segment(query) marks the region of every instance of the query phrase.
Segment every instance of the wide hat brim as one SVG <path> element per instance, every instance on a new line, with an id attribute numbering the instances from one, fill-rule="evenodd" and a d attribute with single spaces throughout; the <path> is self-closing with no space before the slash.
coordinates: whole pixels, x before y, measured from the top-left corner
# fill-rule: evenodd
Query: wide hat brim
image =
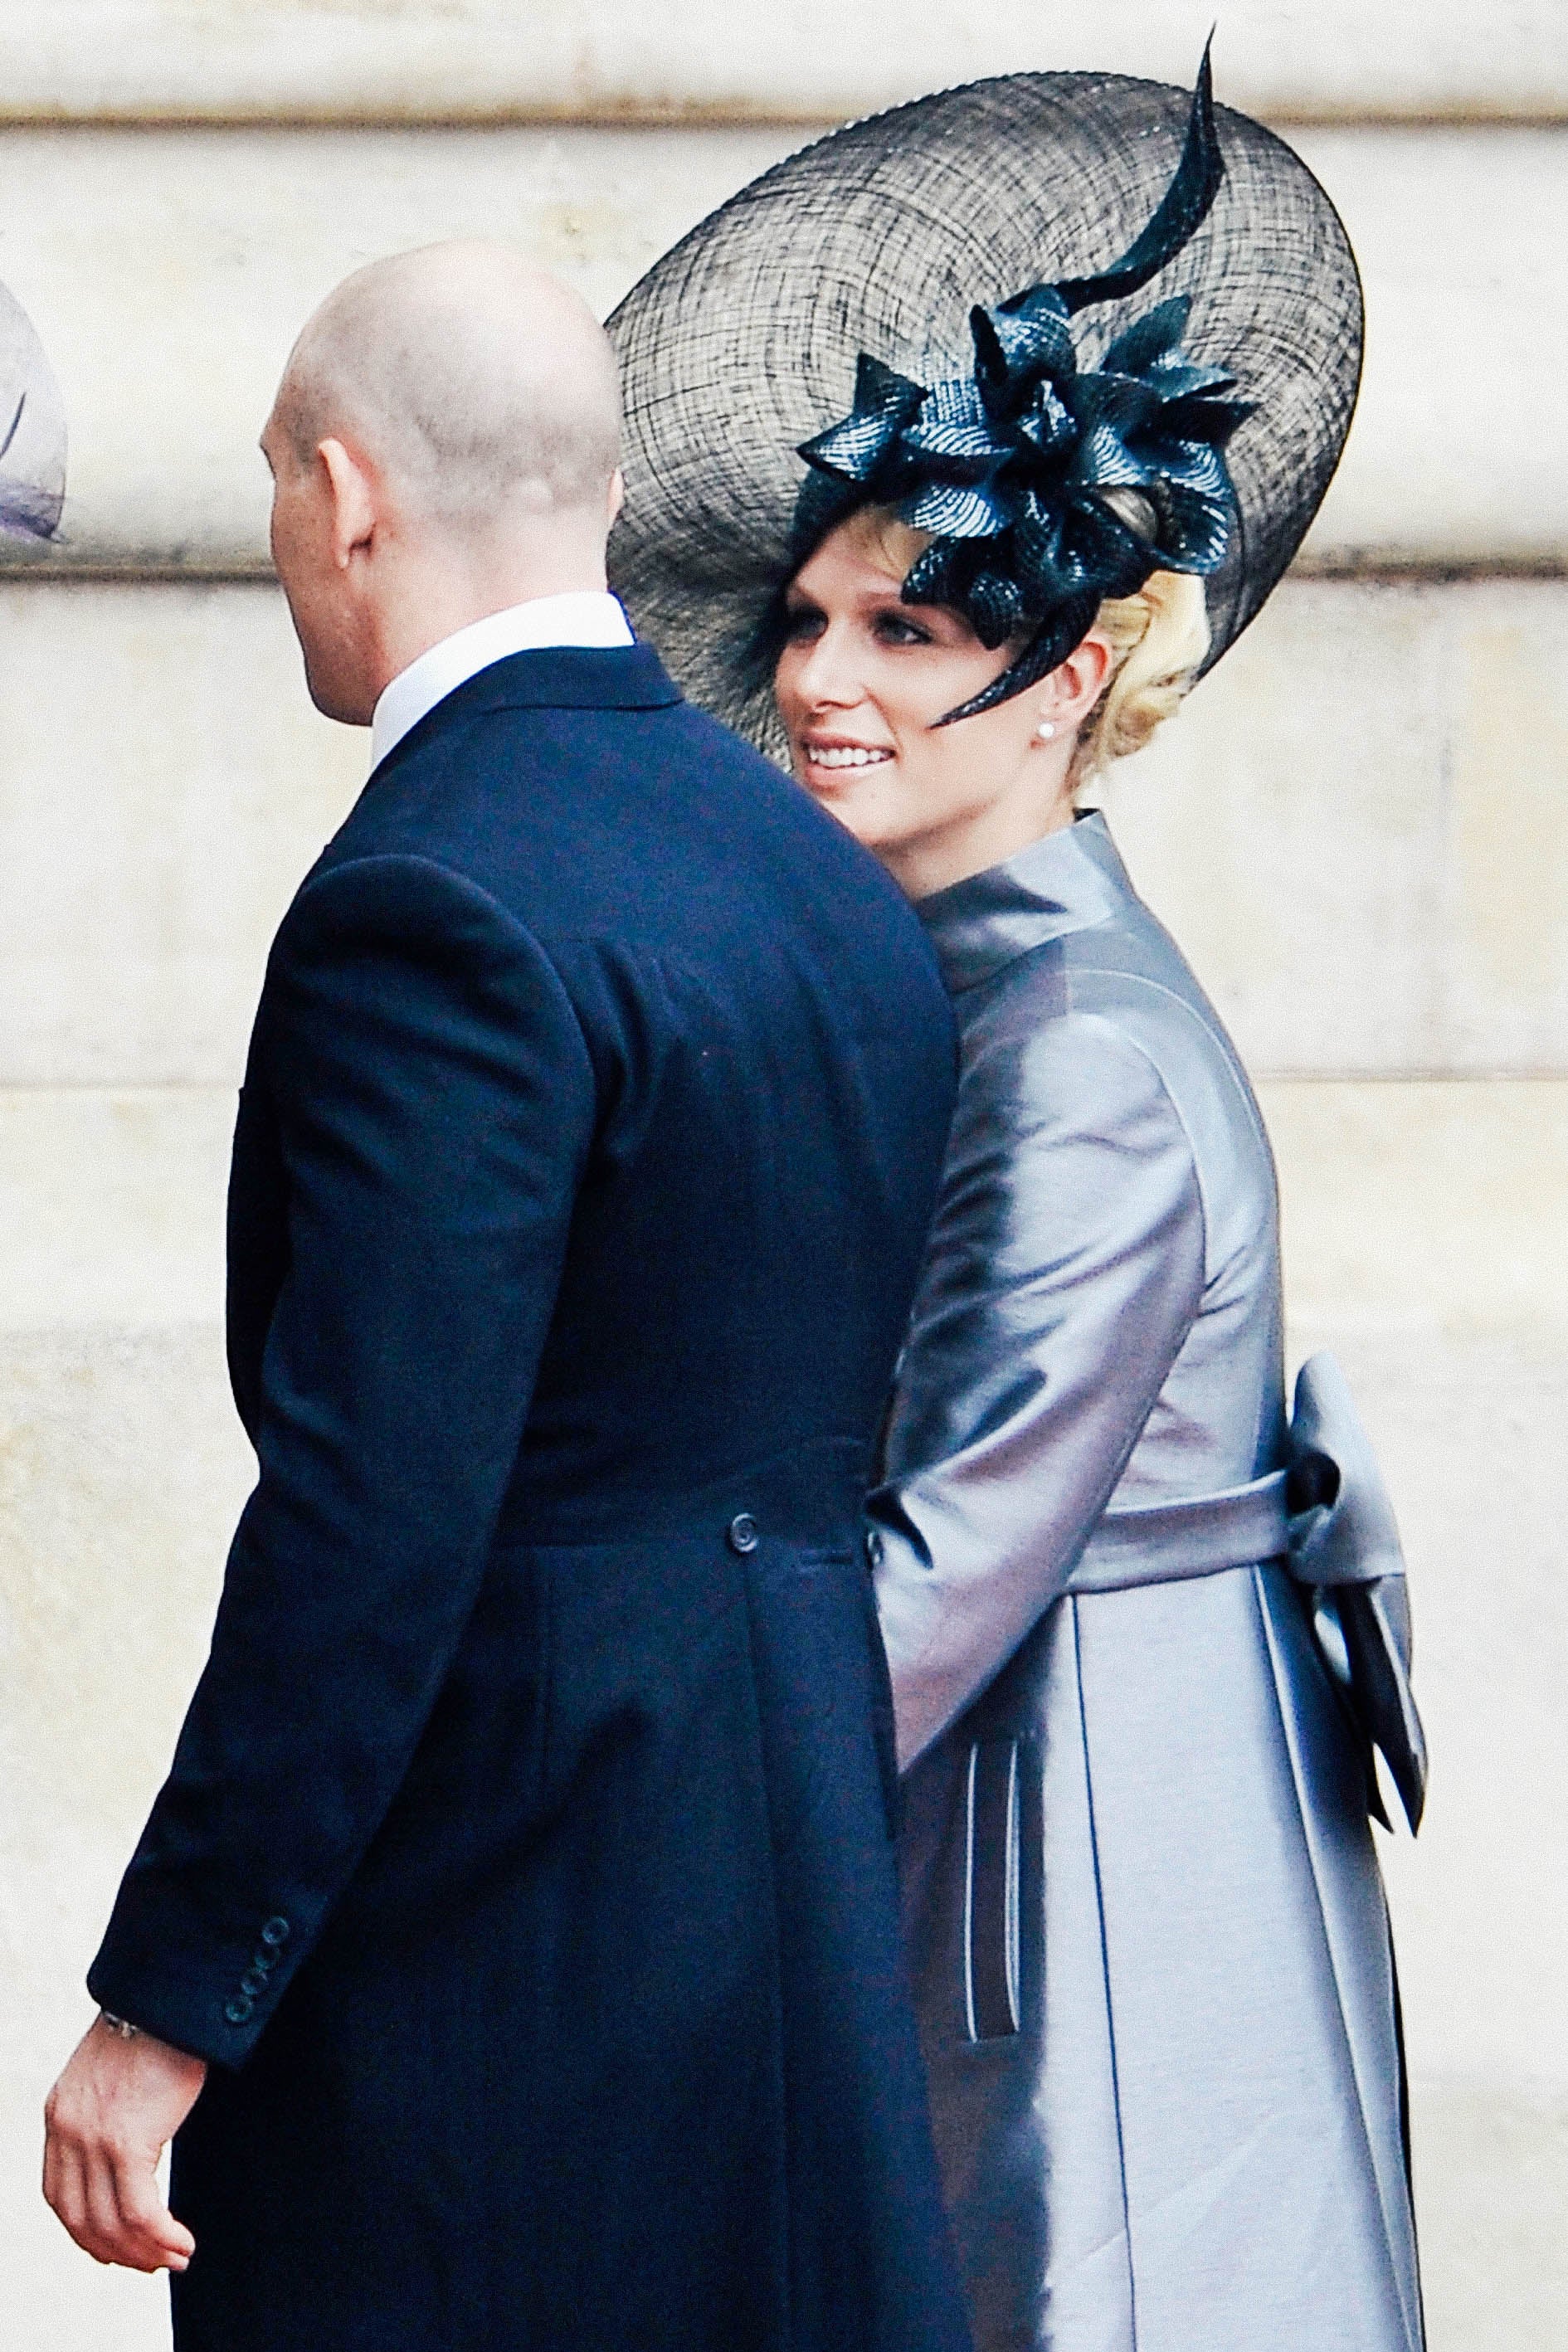
<path id="1" fill-rule="evenodd" d="M 1188 91 L 1119 75 L 1012 75 L 939 93 L 833 132 L 771 169 L 706 218 L 642 278 L 608 321 L 625 381 L 626 503 L 611 541 L 611 582 L 688 695 L 777 756 L 783 744 L 770 694 L 751 656 L 759 624 L 789 570 L 790 529 L 804 467 L 795 448 L 848 411 L 862 351 L 925 383 L 971 368 L 970 308 L 1104 268 L 1131 244 L 1158 205 L 1181 155 L 1192 100 Z M 1238 517 L 1224 566 L 1206 582 L 1213 666 L 1257 613 L 1295 554 L 1331 479 L 1353 413 L 1361 367 L 1363 310 L 1355 260 L 1339 216 L 1310 170 L 1283 141 L 1244 115 L 1215 110 L 1226 174 L 1210 212 L 1186 247 L 1134 298 L 1089 308 L 1073 322 L 1083 365 L 1093 365 L 1112 336 L 1172 294 L 1193 297 L 1184 346 L 1196 360 L 1226 368 L 1255 407 L 1227 447 Z"/>
<path id="2" fill-rule="evenodd" d="M 55 536 L 64 502 L 67 457 L 67 420 L 61 394 L 41 342 L 26 313 L 4 286 L 0 286 L 0 537 L 45 541 Z"/>

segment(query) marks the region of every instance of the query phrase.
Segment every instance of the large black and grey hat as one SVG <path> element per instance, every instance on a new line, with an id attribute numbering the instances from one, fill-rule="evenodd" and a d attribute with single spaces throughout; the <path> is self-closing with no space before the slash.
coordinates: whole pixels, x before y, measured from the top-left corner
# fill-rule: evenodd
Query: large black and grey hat
<path id="1" fill-rule="evenodd" d="M 767 680 L 781 590 L 827 530 L 858 503 L 882 503 L 932 537 L 904 593 L 963 611 L 987 644 L 1016 643 L 1015 657 L 994 686 L 954 718 L 1018 691 L 1070 651 L 1105 595 L 1129 594 L 1156 568 L 1189 571 L 1205 580 L 1213 664 L 1253 617 L 1293 557 L 1331 480 L 1352 418 L 1362 362 L 1362 299 L 1353 255 L 1331 202 L 1293 150 L 1247 117 L 1212 105 L 1206 58 L 1195 92 L 1109 74 L 1018 74 L 937 94 L 832 133 L 769 171 L 709 216 L 645 276 L 610 319 L 626 398 L 626 506 L 611 544 L 612 583 L 691 697 L 775 752 L 782 743 Z"/>
<path id="2" fill-rule="evenodd" d="M 67 446 L 65 410 L 58 387 L 38 338 L 26 312 L 4 287 L 0 285 L 0 535 L 46 541 L 56 535 L 64 501 Z"/>

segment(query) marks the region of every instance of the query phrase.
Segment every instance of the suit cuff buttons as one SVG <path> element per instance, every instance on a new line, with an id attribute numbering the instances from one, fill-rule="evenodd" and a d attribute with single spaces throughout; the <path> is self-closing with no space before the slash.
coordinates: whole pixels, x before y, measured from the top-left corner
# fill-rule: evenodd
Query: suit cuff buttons
<path id="1" fill-rule="evenodd" d="M 260 1931 L 259 1946 L 241 1979 L 237 1993 L 226 2003 L 223 2014 L 227 2022 L 237 2029 L 247 2024 L 254 2014 L 257 2000 L 267 1991 L 271 1970 L 277 1964 L 280 1949 L 291 1932 L 289 1920 L 277 1914 L 266 1922 Z"/>

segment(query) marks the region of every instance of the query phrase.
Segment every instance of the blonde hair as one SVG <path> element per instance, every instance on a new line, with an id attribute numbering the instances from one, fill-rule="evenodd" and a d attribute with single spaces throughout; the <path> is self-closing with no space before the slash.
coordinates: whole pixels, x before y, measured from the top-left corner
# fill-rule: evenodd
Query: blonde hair
<path id="1" fill-rule="evenodd" d="M 1071 773 L 1077 790 L 1115 761 L 1144 748 L 1163 721 L 1173 715 L 1194 680 L 1211 642 L 1202 581 L 1189 574 L 1157 570 L 1134 595 L 1103 601 L 1089 632 L 1105 636 L 1111 649 L 1111 666 L 1099 699 L 1080 727 Z M 868 505 L 853 511 L 840 529 L 846 540 L 880 559 L 903 577 L 931 543 L 932 534 L 909 527 L 886 507 Z"/>
<path id="2" fill-rule="evenodd" d="M 1209 647 L 1210 633 L 1202 583 L 1194 575 L 1162 571 L 1152 573 L 1135 595 L 1102 602 L 1092 628 L 1110 645 L 1113 664 L 1099 700 L 1081 726 L 1073 768 L 1074 784 L 1083 785 L 1114 761 L 1143 749 L 1162 723 L 1175 713 L 1193 683 Z"/>

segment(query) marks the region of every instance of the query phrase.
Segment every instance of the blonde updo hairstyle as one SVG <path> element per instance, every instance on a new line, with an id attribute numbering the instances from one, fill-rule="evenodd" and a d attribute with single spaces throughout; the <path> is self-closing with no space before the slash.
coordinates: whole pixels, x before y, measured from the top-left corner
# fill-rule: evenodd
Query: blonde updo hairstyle
<path id="1" fill-rule="evenodd" d="M 1161 723 L 1173 715 L 1194 682 L 1209 646 L 1210 635 L 1202 581 L 1192 575 L 1163 571 L 1153 572 L 1134 595 L 1102 602 L 1093 627 L 1110 642 L 1113 663 L 1099 700 L 1080 728 L 1072 772 L 1074 784 L 1082 787 L 1115 761 L 1145 748 Z"/>
<path id="2" fill-rule="evenodd" d="M 1192 575 L 1159 570 L 1132 595 L 1103 601 L 1091 628 L 1107 637 L 1111 652 L 1111 667 L 1098 702 L 1081 725 L 1071 772 L 1075 790 L 1082 788 L 1116 761 L 1145 748 L 1163 721 L 1173 715 L 1190 688 L 1209 648 L 1210 634 L 1202 581 Z M 869 506 L 858 509 L 840 529 L 905 574 L 931 542 L 931 535 L 910 528 L 887 508 Z M 1108 499 L 1136 530 L 1143 519 L 1145 503 L 1138 493 L 1112 492 Z"/>

